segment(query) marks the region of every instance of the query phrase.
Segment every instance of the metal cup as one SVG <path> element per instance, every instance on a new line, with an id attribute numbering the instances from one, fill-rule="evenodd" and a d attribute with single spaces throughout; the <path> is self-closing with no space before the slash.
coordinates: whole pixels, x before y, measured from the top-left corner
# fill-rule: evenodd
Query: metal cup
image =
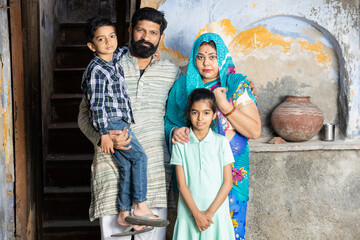
<path id="1" fill-rule="evenodd" d="M 335 135 L 335 125 L 331 123 L 325 123 L 323 126 L 323 141 L 334 141 Z"/>

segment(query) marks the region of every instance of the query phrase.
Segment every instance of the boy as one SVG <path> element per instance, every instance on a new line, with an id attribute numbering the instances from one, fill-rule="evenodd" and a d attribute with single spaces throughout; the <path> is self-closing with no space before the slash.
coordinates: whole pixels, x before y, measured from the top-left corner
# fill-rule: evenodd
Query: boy
<path id="1" fill-rule="evenodd" d="M 122 48 L 117 48 L 117 38 L 114 25 L 109 19 L 100 17 L 95 17 L 88 20 L 86 29 L 88 40 L 87 47 L 96 54 L 90 62 L 83 75 L 82 84 L 82 89 L 84 92 L 92 113 L 93 124 L 101 136 L 101 150 L 105 153 L 111 153 L 119 165 L 121 170 L 121 179 L 119 187 L 118 202 L 120 212 L 118 218 L 118 224 L 124 226 L 131 224 L 155 226 L 166 226 L 168 221 L 155 216 L 146 205 L 147 183 L 147 178 L 146 174 L 147 166 L 147 157 L 142 147 L 134 135 L 129 127 L 129 123 L 134 123 L 130 99 L 122 68 L 119 63 L 120 58 L 129 50 L 126 47 Z M 130 143 L 131 149 L 124 151 L 114 150 L 113 143 L 109 135 L 109 130 L 115 129 L 119 130 L 127 128 L 132 139 Z M 130 226 L 128 231 L 121 235 L 129 235 L 152 230 L 152 228 L 145 228 L 142 226 Z M 131 204 L 135 204 L 133 216 L 130 216 Z M 133 227 L 134 231 L 130 232 Z"/>

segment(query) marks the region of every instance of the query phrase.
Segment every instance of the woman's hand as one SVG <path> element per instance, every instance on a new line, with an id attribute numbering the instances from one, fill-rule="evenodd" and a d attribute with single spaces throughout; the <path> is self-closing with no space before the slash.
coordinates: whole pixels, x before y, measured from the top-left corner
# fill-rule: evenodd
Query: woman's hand
<path id="1" fill-rule="evenodd" d="M 233 109 L 233 105 L 227 101 L 226 94 L 227 89 L 224 87 L 218 87 L 213 91 L 216 99 L 217 106 L 221 112 L 225 114 L 229 112 Z"/>
<path id="2" fill-rule="evenodd" d="M 177 142 L 184 144 L 184 142 L 187 142 L 191 139 L 188 136 L 189 132 L 190 134 L 190 129 L 187 127 L 180 127 L 182 128 L 177 127 L 173 129 L 172 134 L 172 142 L 175 146 Z"/>
<path id="3" fill-rule="evenodd" d="M 199 213 L 194 215 L 194 217 L 196 224 L 198 228 L 201 232 L 207 229 L 210 225 L 210 223 L 213 223 L 212 219 L 207 215 L 205 211 L 200 211 Z"/>
<path id="4" fill-rule="evenodd" d="M 250 84 L 249 87 L 251 90 L 251 95 L 252 93 L 255 97 L 256 98 L 257 98 L 257 94 L 255 86 L 253 81 L 249 81 Z"/>
<path id="5" fill-rule="evenodd" d="M 114 144 L 114 148 L 118 149 L 119 150 L 127 150 L 131 148 L 131 146 L 126 146 L 131 142 L 132 136 L 130 135 L 129 137 L 128 132 L 128 131 L 125 126 L 122 131 L 118 130 L 110 130 L 109 133 L 110 137 Z"/>

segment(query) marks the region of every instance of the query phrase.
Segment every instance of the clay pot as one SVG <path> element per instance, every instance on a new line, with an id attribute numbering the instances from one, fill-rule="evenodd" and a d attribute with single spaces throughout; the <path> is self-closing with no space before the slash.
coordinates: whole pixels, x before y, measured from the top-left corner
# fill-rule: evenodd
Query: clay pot
<path id="1" fill-rule="evenodd" d="M 323 122 L 323 113 L 317 106 L 310 102 L 310 97 L 285 96 L 285 101 L 276 107 L 272 113 L 271 120 L 272 127 L 279 136 L 288 141 L 299 142 L 308 140 L 315 136 L 320 130 L 322 126 Z"/>

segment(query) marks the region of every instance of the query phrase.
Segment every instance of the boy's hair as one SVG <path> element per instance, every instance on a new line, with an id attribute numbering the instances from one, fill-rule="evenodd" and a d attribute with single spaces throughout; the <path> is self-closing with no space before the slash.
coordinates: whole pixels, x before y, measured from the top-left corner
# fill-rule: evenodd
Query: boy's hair
<path id="1" fill-rule="evenodd" d="M 145 20 L 150 21 L 156 23 L 160 25 L 160 34 L 162 34 L 164 30 L 165 30 L 167 26 L 167 22 L 164 16 L 164 13 L 157 10 L 153 8 L 148 7 L 144 7 L 137 10 L 135 12 L 132 17 L 131 22 L 131 26 L 133 30 L 134 28 L 138 22 L 138 21 Z"/>
<path id="2" fill-rule="evenodd" d="M 216 112 L 216 108 L 217 106 L 215 96 L 213 92 L 207 89 L 203 88 L 199 88 L 192 91 L 188 98 L 187 113 L 189 116 L 193 103 L 203 100 L 208 100 L 209 102 L 210 108 L 214 113 Z"/>
<path id="3" fill-rule="evenodd" d="M 109 19 L 104 17 L 98 16 L 90 18 L 89 18 L 86 23 L 85 31 L 87 39 L 87 42 L 93 43 L 94 34 L 96 30 L 100 27 L 105 26 L 111 26 L 113 27 L 115 32 L 116 32 L 116 28 L 113 22 Z"/>

